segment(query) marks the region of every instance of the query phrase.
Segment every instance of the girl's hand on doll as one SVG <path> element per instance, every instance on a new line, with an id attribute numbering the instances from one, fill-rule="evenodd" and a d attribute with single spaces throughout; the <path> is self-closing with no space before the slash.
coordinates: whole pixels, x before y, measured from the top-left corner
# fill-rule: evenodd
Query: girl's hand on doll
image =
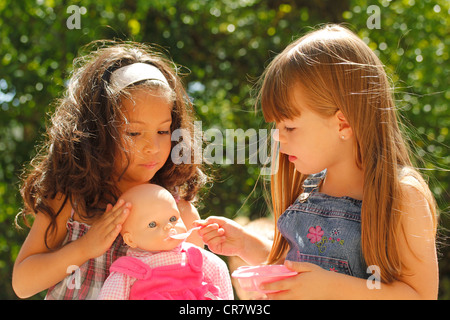
<path id="1" fill-rule="evenodd" d="M 124 200 L 120 199 L 113 208 L 112 204 L 108 204 L 105 213 L 100 218 L 93 222 L 90 228 L 84 236 L 78 240 L 84 242 L 85 252 L 90 259 L 98 257 L 107 251 L 111 246 L 121 231 L 122 226 L 129 214 L 131 206 L 130 202 L 126 204 Z"/>
<path id="2" fill-rule="evenodd" d="M 239 255 L 243 249 L 244 239 L 244 234 L 242 226 L 232 220 L 226 218 L 210 216 L 205 220 L 198 220 L 194 222 L 194 226 L 203 226 L 198 232 L 204 242 L 212 252 L 221 255 L 231 256 L 234 255 Z"/>
<path id="3" fill-rule="evenodd" d="M 310 263 L 302 262 L 285 261 L 285 266 L 291 270 L 298 272 L 299 274 L 276 282 L 266 283 L 260 285 L 260 290 L 276 290 L 280 292 L 267 293 L 267 298 L 271 300 L 297 300 L 304 299 L 308 300 L 315 299 L 326 299 L 325 295 L 328 290 L 329 277 L 335 276 L 334 272 L 325 270 L 319 266 Z"/>

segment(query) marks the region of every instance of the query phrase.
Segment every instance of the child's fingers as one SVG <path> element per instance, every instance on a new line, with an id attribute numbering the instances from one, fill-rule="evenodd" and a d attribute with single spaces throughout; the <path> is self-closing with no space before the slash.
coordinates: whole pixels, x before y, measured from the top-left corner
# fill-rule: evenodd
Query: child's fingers
<path id="1" fill-rule="evenodd" d="M 280 285 L 280 281 L 276 281 L 274 282 L 266 282 L 259 284 L 259 290 L 268 291 L 274 291 L 274 292 L 278 291 L 278 292 L 283 290 L 282 286 Z"/>
<path id="2" fill-rule="evenodd" d="M 131 204 L 127 202 L 126 204 L 124 200 L 120 199 L 116 204 L 110 211 L 106 211 L 105 220 L 106 223 L 112 223 L 117 224 L 122 223 L 124 222 L 131 207 Z"/>
<path id="3" fill-rule="evenodd" d="M 116 213 L 116 216 L 113 222 L 115 225 L 120 224 L 120 225 L 124 223 L 130 212 L 131 206 L 131 204 L 127 202 L 120 212 Z"/>
<path id="4" fill-rule="evenodd" d="M 211 216 L 204 220 L 197 220 L 193 222 L 194 226 L 202 226 L 202 227 L 214 224 L 221 226 L 227 223 L 227 222 L 226 218 L 213 216 Z"/>
<path id="5" fill-rule="evenodd" d="M 110 204 L 108 203 L 106 208 L 105 213 L 107 213 L 113 209 L 113 208 L 112 204 Z"/>
<path id="6" fill-rule="evenodd" d="M 292 285 L 291 286 L 291 281 L 288 277 L 287 279 L 283 279 L 276 281 L 271 281 L 263 282 L 259 284 L 259 288 L 260 290 L 269 291 L 284 291 L 290 289 Z"/>
<path id="7" fill-rule="evenodd" d="M 220 226 L 222 226 L 228 223 L 229 220 L 223 217 L 211 216 L 205 220 L 208 225 L 212 224 L 216 224 Z"/>
<path id="8" fill-rule="evenodd" d="M 220 228 L 217 226 L 208 226 L 198 231 L 200 236 L 201 236 L 203 241 L 207 244 L 210 244 L 213 239 L 218 238 L 223 238 L 224 233 L 225 233 L 224 229 Z"/>
<path id="9" fill-rule="evenodd" d="M 119 208 L 126 203 L 125 202 L 123 199 L 119 199 L 113 207 L 112 209 L 113 211 L 118 209 Z"/>
<path id="10" fill-rule="evenodd" d="M 195 220 L 193 223 L 193 227 L 202 227 L 206 225 L 207 225 L 207 224 L 206 220 Z"/>
<path id="11" fill-rule="evenodd" d="M 102 221 L 105 223 L 109 223 L 113 220 L 120 214 L 122 206 L 125 204 L 124 200 L 122 200 L 120 199 L 113 207 L 111 204 L 107 204 L 107 206 L 105 212 L 102 217 L 101 221 Z"/>
<path id="12" fill-rule="evenodd" d="M 211 237 L 208 241 L 204 241 L 209 245 L 218 245 L 226 241 L 226 237 L 222 236 L 219 234 L 215 235 L 217 236 Z"/>
<path id="13" fill-rule="evenodd" d="M 201 229 L 198 230 L 198 234 L 201 236 L 202 236 L 212 231 L 220 229 L 218 228 L 220 227 L 216 224 L 209 224 L 211 225 L 201 226 Z"/>
<path id="14" fill-rule="evenodd" d="M 120 232 L 121 228 L 122 230 L 122 225 L 120 224 L 107 224 L 109 225 L 103 227 L 103 233 L 102 238 L 104 239 L 105 243 L 109 243 L 109 247 L 116 238 Z"/>
<path id="15" fill-rule="evenodd" d="M 204 236 L 208 234 L 214 233 L 219 231 L 220 229 L 221 231 L 220 232 L 224 233 L 223 232 L 223 228 L 219 228 L 221 227 L 217 224 L 212 224 L 205 226 L 198 230 L 198 234 L 203 237 Z"/>
<path id="16" fill-rule="evenodd" d="M 216 253 L 221 254 L 223 244 L 226 242 L 226 238 L 223 236 L 216 236 L 207 241 L 203 240 L 210 250 Z"/>

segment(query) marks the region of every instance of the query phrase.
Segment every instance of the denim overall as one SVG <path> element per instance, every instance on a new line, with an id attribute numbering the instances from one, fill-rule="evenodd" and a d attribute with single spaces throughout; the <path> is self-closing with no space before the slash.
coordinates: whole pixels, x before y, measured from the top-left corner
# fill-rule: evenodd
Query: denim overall
<path id="1" fill-rule="evenodd" d="M 367 267 L 362 256 L 361 247 L 361 209 L 362 201 L 347 197 L 335 197 L 324 194 L 317 191 L 326 174 L 326 170 L 319 173 L 311 175 L 303 183 L 304 191 L 299 197 L 280 217 L 278 221 L 278 229 L 291 246 L 285 259 L 293 261 L 313 263 L 325 269 L 361 278 L 367 278 L 371 275 L 366 272 Z"/>

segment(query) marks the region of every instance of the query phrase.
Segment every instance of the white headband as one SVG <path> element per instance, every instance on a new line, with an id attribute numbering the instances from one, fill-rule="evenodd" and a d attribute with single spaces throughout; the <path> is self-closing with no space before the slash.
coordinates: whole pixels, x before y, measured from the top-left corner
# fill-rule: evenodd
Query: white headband
<path id="1" fill-rule="evenodd" d="M 157 80 L 162 82 L 169 86 L 168 81 L 160 70 L 156 67 L 152 65 L 145 63 L 136 63 L 119 68 L 111 74 L 110 83 L 114 90 L 118 92 L 122 90 L 128 86 L 134 83 L 144 80 Z"/>

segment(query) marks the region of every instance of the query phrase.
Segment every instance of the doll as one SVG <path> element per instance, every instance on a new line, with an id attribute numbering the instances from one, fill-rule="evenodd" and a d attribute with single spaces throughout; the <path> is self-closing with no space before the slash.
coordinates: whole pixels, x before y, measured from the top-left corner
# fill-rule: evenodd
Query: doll
<path id="1" fill-rule="evenodd" d="M 184 240 L 171 238 L 171 236 L 186 232 L 186 228 L 180 216 L 176 201 L 169 191 L 157 185 L 151 184 L 145 184 L 131 188 L 120 197 L 133 205 L 130 214 L 122 227 L 121 234 L 125 243 L 129 246 L 126 256 L 117 259 L 111 266 L 109 275 L 102 288 L 99 299 L 129 300 L 194 300 L 217 299 L 233 299 L 233 293 L 228 269 L 225 263 L 217 256 Z"/>

